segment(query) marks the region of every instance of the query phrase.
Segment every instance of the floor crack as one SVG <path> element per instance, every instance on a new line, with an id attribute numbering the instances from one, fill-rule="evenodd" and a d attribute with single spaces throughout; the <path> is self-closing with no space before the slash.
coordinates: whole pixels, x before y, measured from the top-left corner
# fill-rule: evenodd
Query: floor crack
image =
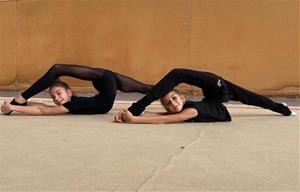
<path id="1" fill-rule="evenodd" d="M 183 153 L 202 137 L 204 134 L 205 130 L 211 126 L 211 124 L 209 124 L 209 125 L 205 127 L 199 131 L 198 135 L 188 143 L 184 149 L 176 150 L 174 154 L 171 157 L 164 165 L 165 166 L 158 166 L 150 177 L 144 181 L 141 185 L 136 191 L 137 192 L 139 191 L 148 183 L 159 173 L 157 172 L 162 172 L 167 169 L 176 157 Z"/>

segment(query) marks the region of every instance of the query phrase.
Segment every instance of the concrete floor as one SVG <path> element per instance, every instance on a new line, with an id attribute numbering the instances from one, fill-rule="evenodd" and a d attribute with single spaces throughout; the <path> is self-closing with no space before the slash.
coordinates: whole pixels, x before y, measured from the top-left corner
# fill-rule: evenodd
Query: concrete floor
<path id="1" fill-rule="evenodd" d="M 226 104 L 232 116 L 233 122 L 209 123 L 188 123 L 148 125 L 119 124 L 112 122 L 113 116 L 119 110 L 129 106 L 131 102 L 126 100 L 125 95 L 120 95 L 124 101 L 117 101 L 111 111 L 104 115 L 72 115 L 50 116 L 26 116 L 18 114 L 13 114 L 9 116 L 0 115 L 0 191 L 299 191 L 299 131 L 300 109 L 298 101 L 290 101 L 298 103 L 292 109 L 297 112 L 298 116 L 285 117 L 267 110 L 233 103 Z M 156 102 L 146 109 L 152 111 L 162 111 L 160 105 Z M 50 103 L 48 98 L 35 98 L 34 101 Z M 0 98 L 0 104 L 4 100 Z"/>

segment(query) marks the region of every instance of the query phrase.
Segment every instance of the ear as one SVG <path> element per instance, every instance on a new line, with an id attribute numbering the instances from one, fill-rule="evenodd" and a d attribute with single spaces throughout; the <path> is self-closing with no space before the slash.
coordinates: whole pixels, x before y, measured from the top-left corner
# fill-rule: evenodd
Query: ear
<path id="1" fill-rule="evenodd" d="M 185 103 L 186 99 L 184 95 L 180 94 L 181 100 L 182 98 L 183 103 Z"/>
<path id="2" fill-rule="evenodd" d="M 72 90 L 70 89 L 66 89 L 67 93 L 69 97 L 72 97 Z"/>

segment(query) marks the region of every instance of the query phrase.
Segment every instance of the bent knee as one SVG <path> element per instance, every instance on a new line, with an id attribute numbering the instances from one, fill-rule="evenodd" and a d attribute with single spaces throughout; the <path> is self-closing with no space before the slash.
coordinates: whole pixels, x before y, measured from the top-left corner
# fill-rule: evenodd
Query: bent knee
<path id="1" fill-rule="evenodd" d="M 57 63 L 55 64 L 50 68 L 56 70 L 61 68 L 66 65 L 64 64 L 59 64 Z"/>
<path id="2" fill-rule="evenodd" d="M 183 68 L 176 68 L 172 69 L 169 73 L 170 74 L 178 74 L 182 73 L 185 69 Z"/>
<path id="3" fill-rule="evenodd" d="M 49 70 L 49 72 L 55 73 L 59 73 L 62 69 L 64 65 L 65 67 L 65 64 L 56 64 L 52 65 L 52 66 Z"/>

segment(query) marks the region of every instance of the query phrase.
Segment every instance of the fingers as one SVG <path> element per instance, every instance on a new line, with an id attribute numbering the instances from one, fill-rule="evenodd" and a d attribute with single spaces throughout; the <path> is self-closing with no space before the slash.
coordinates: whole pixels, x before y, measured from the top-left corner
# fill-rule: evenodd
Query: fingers
<path id="1" fill-rule="evenodd" d="M 129 109 L 123 109 L 117 113 L 114 118 L 115 122 L 119 123 L 123 123 L 127 122 L 131 115 L 130 111 L 127 110 Z"/>
<path id="2" fill-rule="evenodd" d="M 121 121 L 121 119 L 119 113 L 115 115 L 114 118 L 115 122 L 120 123 Z"/>
<path id="3" fill-rule="evenodd" d="M 1 104 L 1 110 L 4 114 L 4 108 L 5 100 L 3 104 Z"/>
<path id="4" fill-rule="evenodd" d="M 3 105 L 1 105 L 1 109 L 2 113 L 7 113 L 11 111 L 10 108 L 10 102 L 8 101 L 4 101 Z"/>
<path id="5" fill-rule="evenodd" d="M 115 122 L 119 123 L 123 123 L 121 116 L 122 115 L 117 114 L 115 117 Z"/>
<path id="6" fill-rule="evenodd" d="M 122 110 L 116 114 L 114 118 L 115 122 L 119 123 L 123 123 L 122 116 L 122 114 L 124 110 Z"/>

